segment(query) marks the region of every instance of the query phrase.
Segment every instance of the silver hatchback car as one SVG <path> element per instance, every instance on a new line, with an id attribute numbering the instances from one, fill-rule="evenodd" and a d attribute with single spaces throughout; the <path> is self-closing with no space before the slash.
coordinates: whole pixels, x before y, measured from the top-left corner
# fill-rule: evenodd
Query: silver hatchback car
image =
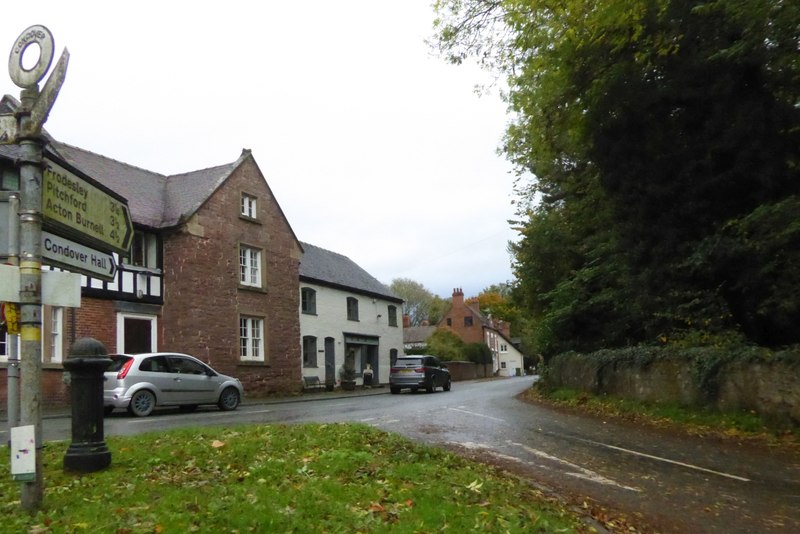
<path id="1" fill-rule="evenodd" d="M 424 388 L 429 392 L 434 392 L 437 387 L 442 387 L 444 391 L 451 391 L 451 377 L 446 365 L 441 362 L 437 357 L 428 355 L 420 355 L 416 356 L 403 356 L 398 358 L 390 370 L 389 380 L 391 394 L 398 394 L 404 387 L 416 391 L 420 388 Z"/>
<path id="2" fill-rule="evenodd" d="M 238 379 L 218 373 L 201 361 L 187 354 L 173 353 L 144 353 L 132 355 L 122 354 L 111 355 L 112 363 L 105 372 L 104 395 L 105 414 L 109 414 L 116 408 L 126 408 L 133 415 L 143 417 L 149 415 L 156 406 L 178 406 L 185 411 L 192 411 L 202 404 L 215 404 L 222 410 L 236 410 L 244 393 L 242 385 Z"/>

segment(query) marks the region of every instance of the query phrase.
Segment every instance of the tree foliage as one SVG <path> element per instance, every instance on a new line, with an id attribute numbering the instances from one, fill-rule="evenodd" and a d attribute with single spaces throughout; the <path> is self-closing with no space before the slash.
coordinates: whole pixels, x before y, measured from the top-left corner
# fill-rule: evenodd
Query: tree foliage
<path id="1" fill-rule="evenodd" d="M 442 360 L 451 361 L 463 360 L 465 343 L 462 339 L 450 330 L 442 329 L 437 329 L 428 340 L 426 353 L 437 356 Z"/>
<path id="2" fill-rule="evenodd" d="M 503 321 L 511 325 L 513 329 L 519 320 L 519 311 L 516 305 L 512 299 L 512 287 L 509 283 L 492 284 L 480 292 L 477 297 L 472 298 L 467 301 L 468 304 L 476 303 L 482 314 L 490 316 L 495 319 Z"/>
<path id="3" fill-rule="evenodd" d="M 511 118 L 501 149 L 517 169 L 518 221 L 522 239 L 512 246 L 515 274 L 514 299 L 535 322 L 535 347 L 546 354 L 572 349 L 586 351 L 668 339 L 687 330 L 741 331 L 752 341 L 769 345 L 800 342 L 797 315 L 800 292 L 788 290 L 800 277 L 797 259 L 796 198 L 800 187 L 800 4 L 778 0 L 441 0 L 436 3 L 435 45 L 443 56 L 456 63 L 472 57 L 504 79 Z"/>
<path id="4" fill-rule="evenodd" d="M 442 316 L 445 305 L 443 299 L 434 295 L 420 283 L 410 279 L 404 278 L 397 278 L 392 281 L 390 287 L 391 291 L 405 301 L 403 306 L 404 314 L 408 314 L 411 326 L 420 326 L 426 321 L 430 324 L 436 324 Z"/>

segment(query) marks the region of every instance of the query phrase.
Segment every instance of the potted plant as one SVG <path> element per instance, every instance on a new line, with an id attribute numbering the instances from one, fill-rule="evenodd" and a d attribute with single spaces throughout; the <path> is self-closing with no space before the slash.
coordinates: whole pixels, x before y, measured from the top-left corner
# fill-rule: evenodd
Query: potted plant
<path id="1" fill-rule="evenodd" d="M 355 390 L 356 380 L 356 373 L 354 368 L 346 365 L 341 367 L 339 371 L 339 377 L 342 390 L 351 391 Z"/>

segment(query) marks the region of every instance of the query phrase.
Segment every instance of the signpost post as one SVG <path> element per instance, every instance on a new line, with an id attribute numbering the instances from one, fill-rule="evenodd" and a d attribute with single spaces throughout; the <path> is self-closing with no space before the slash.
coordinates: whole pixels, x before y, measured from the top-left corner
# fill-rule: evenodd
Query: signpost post
<path id="1" fill-rule="evenodd" d="M 24 509 L 34 510 L 40 507 L 43 499 L 42 448 L 41 326 L 42 284 L 42 196 L 41 192 L 43 143 L 40 132 L 64 80 L 69 54 L 65 49 L 60 62 L 61 66 L 54 78 L 46 83 L 44 92 L 40 94 L 38 84 L 46 75 L 52 61 L 54 46 L 52 34 L 45 26 L 35 25 L 28 28 L 16 39 L 9 57 L 9 76 L 20 89 L 20 107 L 15 117 L 18 121 L 16 129 L 8 118 L 0 119 L 2 142 L 15 142 L 20 146 L 19 168 L 21 197 L 19 208 L 19 245 L 20 258 L 19 271 L 20 333 L 21 361 L 20 422 L 23 427 L 32 427 L 35 450 L 33 472 L 21 484 L 21 504 Z M 38 62 L 31 68 L 23 67 L 23 56 L 32 45 L 39 50 Z"/>

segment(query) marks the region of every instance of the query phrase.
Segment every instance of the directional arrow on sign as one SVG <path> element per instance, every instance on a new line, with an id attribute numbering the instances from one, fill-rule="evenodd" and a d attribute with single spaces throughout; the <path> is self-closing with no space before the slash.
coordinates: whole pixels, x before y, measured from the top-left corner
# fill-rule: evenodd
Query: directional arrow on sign
<path id="1" fill-rule="evenodd" d="M 133 226 L 125 199 L 62 162 L 57 160 L 50 154 L 45 154 L 42 187 L 42 211 L 46 228 L 57 234 L 74 240 L 79 243 L 96 248 L 101 251 L 127 254 L 133 238 Z"/>
<path id="2" fill-rule="evenodd" d="M 69 270 L 79 272 L 86 275 L 110 281 L 115 279 L 117 267 L 113 254 L 108 254 L 74 242 L 68 239 L 46 232 L 42 232 L 42 256 L 54 264 Z"/>

